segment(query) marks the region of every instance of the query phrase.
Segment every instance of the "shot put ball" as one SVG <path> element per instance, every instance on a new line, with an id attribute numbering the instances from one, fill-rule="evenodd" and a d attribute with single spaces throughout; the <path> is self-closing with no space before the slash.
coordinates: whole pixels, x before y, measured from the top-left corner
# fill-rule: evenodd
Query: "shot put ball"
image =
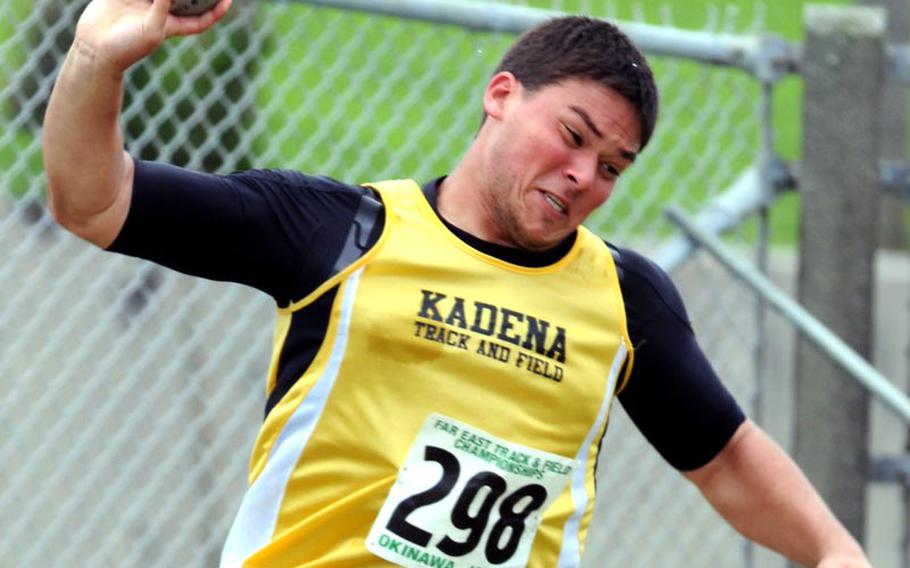
<path id="1" fill-rule="evenodd" d="M 170 9 L 170 13 L 180 16 L 195 16 L 200 15 L 208 11 L 216 5 L 219 0 L 173 0 Z"/>

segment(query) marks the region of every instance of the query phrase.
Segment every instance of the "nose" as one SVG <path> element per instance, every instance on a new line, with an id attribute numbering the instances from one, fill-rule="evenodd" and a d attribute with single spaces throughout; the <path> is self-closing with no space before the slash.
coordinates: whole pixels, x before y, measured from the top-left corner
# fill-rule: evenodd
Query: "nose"
<path id="1" fill-rule="evenodd" d="M 596 156 L 593 159 L 589 156 L 576 155 L 570 162 L 565 171 L 565 177 L 569 181 L 572 188 L 580 191 L 588 189 L 593 185 L 597 174 L 598 160 Z"/>

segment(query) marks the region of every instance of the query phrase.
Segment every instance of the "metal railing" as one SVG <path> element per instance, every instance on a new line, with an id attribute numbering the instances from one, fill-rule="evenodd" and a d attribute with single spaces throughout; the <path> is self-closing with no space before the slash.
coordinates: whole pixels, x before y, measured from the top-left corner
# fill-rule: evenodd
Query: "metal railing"
<path id="1" fill-rule="evenodd" d="M 818 348 L 891 410 L 899 418 L 910 425 L 910 398 L 845 342 L 769 279 L 750 264 L 728 249 L 716 235 L 703 228 L 691 217 L 676 209 L 669 209 L 667 215 L 696 245 L 707 251 L 728 270 L 789 321 Z"/>

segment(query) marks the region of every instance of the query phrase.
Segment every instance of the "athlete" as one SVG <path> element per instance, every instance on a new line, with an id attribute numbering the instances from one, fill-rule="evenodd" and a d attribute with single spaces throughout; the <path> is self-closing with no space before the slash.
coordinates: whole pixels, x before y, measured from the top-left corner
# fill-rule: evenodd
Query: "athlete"
<path id="1" fill-rule="evenodd" d="M 408 179 L 356 185 L 290 171 L 258 170 L 218 176 L 137 160 L 124 151 L 119 122 L 124 72 L 171 36 L 203 32 L 226 14 L 230 0 L 198 18 L 168 16 L 169 0 L 93 0 L 85 10 L 51 97 L 43 133 L 50 208 L 59 222 L 84 239 L 111 251 L 143 257 L 191 274 L 252 285 L 275 298 L 278 312 L 265 418 L 250 462 L 250 484 L 224 547 L 221 566 L 578 566 L 594 509 L 594 471 L 613 398 L 617 398 L 656 449 L 700 489 L 711 504 L 741 533 L 808 567 L 869 567 L 863 553 L 789 458 L 741 410 L 719 381 L 695 341 L 682 302 L 666 274 L 635 252 L 610 245 L 580 226 L 648 143 L 657 118 L 657 92 L 647 61 L 616 27 L 582 16 L 549 21 L 523 36 L 503 59 L 482 93 L 485 118 L 474 141 L 451 173 L 421 185 Z"/>

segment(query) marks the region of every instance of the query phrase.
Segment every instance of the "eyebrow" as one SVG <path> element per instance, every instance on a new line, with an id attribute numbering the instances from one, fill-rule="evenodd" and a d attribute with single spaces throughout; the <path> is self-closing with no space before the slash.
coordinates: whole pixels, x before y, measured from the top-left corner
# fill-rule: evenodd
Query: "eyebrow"
<path id="1" fill-rule="evenodd" d="M 588 113 L 582 108 L 571 104 L 569 108 L 579 116 L 590 130 L 599 138 L 603 138 L 603 134 L 601 132 L 596 126 Z M 626 149 L 621 149 L 620 154 L 622 157 L 631 162 L 635 161 L 637 155 L 636 152 Z"/>
<path id="2" fill-rule="evenodd" d="M 575 105 L 571 105 L 570 108 L 573 111 L 582 119 L 590 130 L 599 138 L 603 138 L 603 135 L 600 131 L 596 126 L 588 113 L 583 109 Z"/>

